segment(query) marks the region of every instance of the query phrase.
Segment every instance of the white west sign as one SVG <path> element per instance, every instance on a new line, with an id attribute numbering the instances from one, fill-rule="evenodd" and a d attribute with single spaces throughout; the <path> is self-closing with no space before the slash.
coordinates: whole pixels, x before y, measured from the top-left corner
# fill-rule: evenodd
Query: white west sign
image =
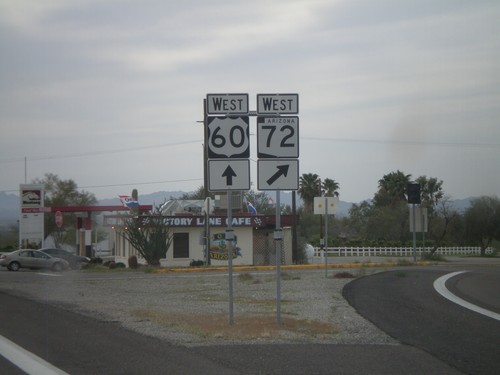
<path id="1" fill-rule="evenodd" d="M 299 112 L 298 94 L 257 94 L 257 114 L 298 114 Z"/>
<path id="2" fill-rule="evenodd" d="M 248 94 L 207 94 L 207 115 L 243 115 L 248 114 L 249 110 L 248 99 Z"/>

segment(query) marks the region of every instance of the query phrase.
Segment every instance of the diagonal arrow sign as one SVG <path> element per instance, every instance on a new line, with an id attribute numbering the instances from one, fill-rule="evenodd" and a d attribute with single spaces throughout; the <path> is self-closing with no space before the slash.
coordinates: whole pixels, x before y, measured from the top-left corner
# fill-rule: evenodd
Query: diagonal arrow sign
<path id="1" fill-rule="evenodd" d="M 284 176 L 286 177 L 288 173 L 289 167 L 290 165 L 289 164 L 285 165 L 277 166 L 278 171 L 266 181 L 268 185 L 272 185 L 279 177 Z"/>
<path id="2" fill-rule="evenodd" d="M 226 185 L 228 186 L 232 186 L 233 178 L 237 176 L 233 169 L 232 169 L 230 165 L 228 165 L 224 172 L 223 171 L 222 177 L 226 177 Z"/>

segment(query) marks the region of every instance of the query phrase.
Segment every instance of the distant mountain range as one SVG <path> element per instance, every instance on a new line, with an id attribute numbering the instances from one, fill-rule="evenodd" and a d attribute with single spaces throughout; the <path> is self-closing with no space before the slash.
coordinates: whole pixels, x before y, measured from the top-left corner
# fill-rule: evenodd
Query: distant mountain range
<path id="1" fill-rule="evenodd" d="M 19 196 L 14 194 L 8 194 L 0 191 L 0 229 L 16 223 L 19 218 Z M 138 196 L 141 204 L 154 205 L 158 205 L 167 200 L 176 199 L 182 196 L 186 192 L 180 191 L 162 191 Z M 473 198 L 465 198 L 467 199 L 451 200 L 450 202 L 454 208 L 460 211 L 464 211 L 469 207 L 470 203 Z M 340 210 L 339 217 L 348 216 L 349 209 L 351 208 L 354 203 L 350 202 L 340 201 Z M 291 206 L 292 202 L 292 192 L 282 192 L 280 198 L 282 204 Z M 98 201 L 98 205 L 120 205 L 121 203 L 118 197 L 114 198 L 104 199 Z M 297 199 L 297 205 L 301 204 L 300 199 Z"/>

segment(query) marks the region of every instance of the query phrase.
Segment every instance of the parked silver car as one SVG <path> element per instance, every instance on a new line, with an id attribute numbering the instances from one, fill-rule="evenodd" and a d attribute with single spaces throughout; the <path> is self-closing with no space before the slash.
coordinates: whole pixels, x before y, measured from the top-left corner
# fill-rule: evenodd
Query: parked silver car
<path id="1" fill-rule="evenodd" d="M 20 249 L 7 254 L 0 255 L 0 265 L 11 271 L 17 271 L 21 268 L 38 269 L 50 269 L 58 272 L 68 268 L 69 264 L 66 260 L 50 256 L 39 250 L 24 249 Z"/>
<path id="2" fill-rule="evenodd" d="M 66 260 L 69 264 L 72 269 L 81 269 L 83 265 L 90 262 L 90 258 L 77 255 L 71 253 L 67 251 L 62 249 L 52 248 L 43 248 L 39 250 L 48 255 Z"/>

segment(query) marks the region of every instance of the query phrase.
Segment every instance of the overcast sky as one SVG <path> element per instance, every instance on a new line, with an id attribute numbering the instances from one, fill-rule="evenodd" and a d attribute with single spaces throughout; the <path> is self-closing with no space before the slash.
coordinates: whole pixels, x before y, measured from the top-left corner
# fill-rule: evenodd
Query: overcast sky
<path id="1" fill-rule="evenodd" d="M 316 173 L 322 178 L 332 178 L 340 184 L 340 199 L 353 202 L 372 198 L 383 175 L 399 170 L 416 178 L 422 174 L 444 180 L 444 191 L 453 198 L 500 194 L 500 2 L 496 0 L 379 0 L 264 0 L 246 1 L 224 0 L 71 0 L 0 0 L 0 191 L 16 193 L 20 184 L 42 176 L 51 172 L 63 179 L 70 179 L 99 198 L 109 198 L 138 189 L 140 195 L 162 190 L 192 191 L 203 184 L 202 143 L 203 100 L 207 93 L 249 93 L 250 109 L 255 109 L 257 93 L 298 93 L 300 109 L 300 173 Z M 256 135 L 251 135 L 252 181 L 256 190 Z M 251 133 L 256 134 L 256 118 L 251 117 Z"/>

